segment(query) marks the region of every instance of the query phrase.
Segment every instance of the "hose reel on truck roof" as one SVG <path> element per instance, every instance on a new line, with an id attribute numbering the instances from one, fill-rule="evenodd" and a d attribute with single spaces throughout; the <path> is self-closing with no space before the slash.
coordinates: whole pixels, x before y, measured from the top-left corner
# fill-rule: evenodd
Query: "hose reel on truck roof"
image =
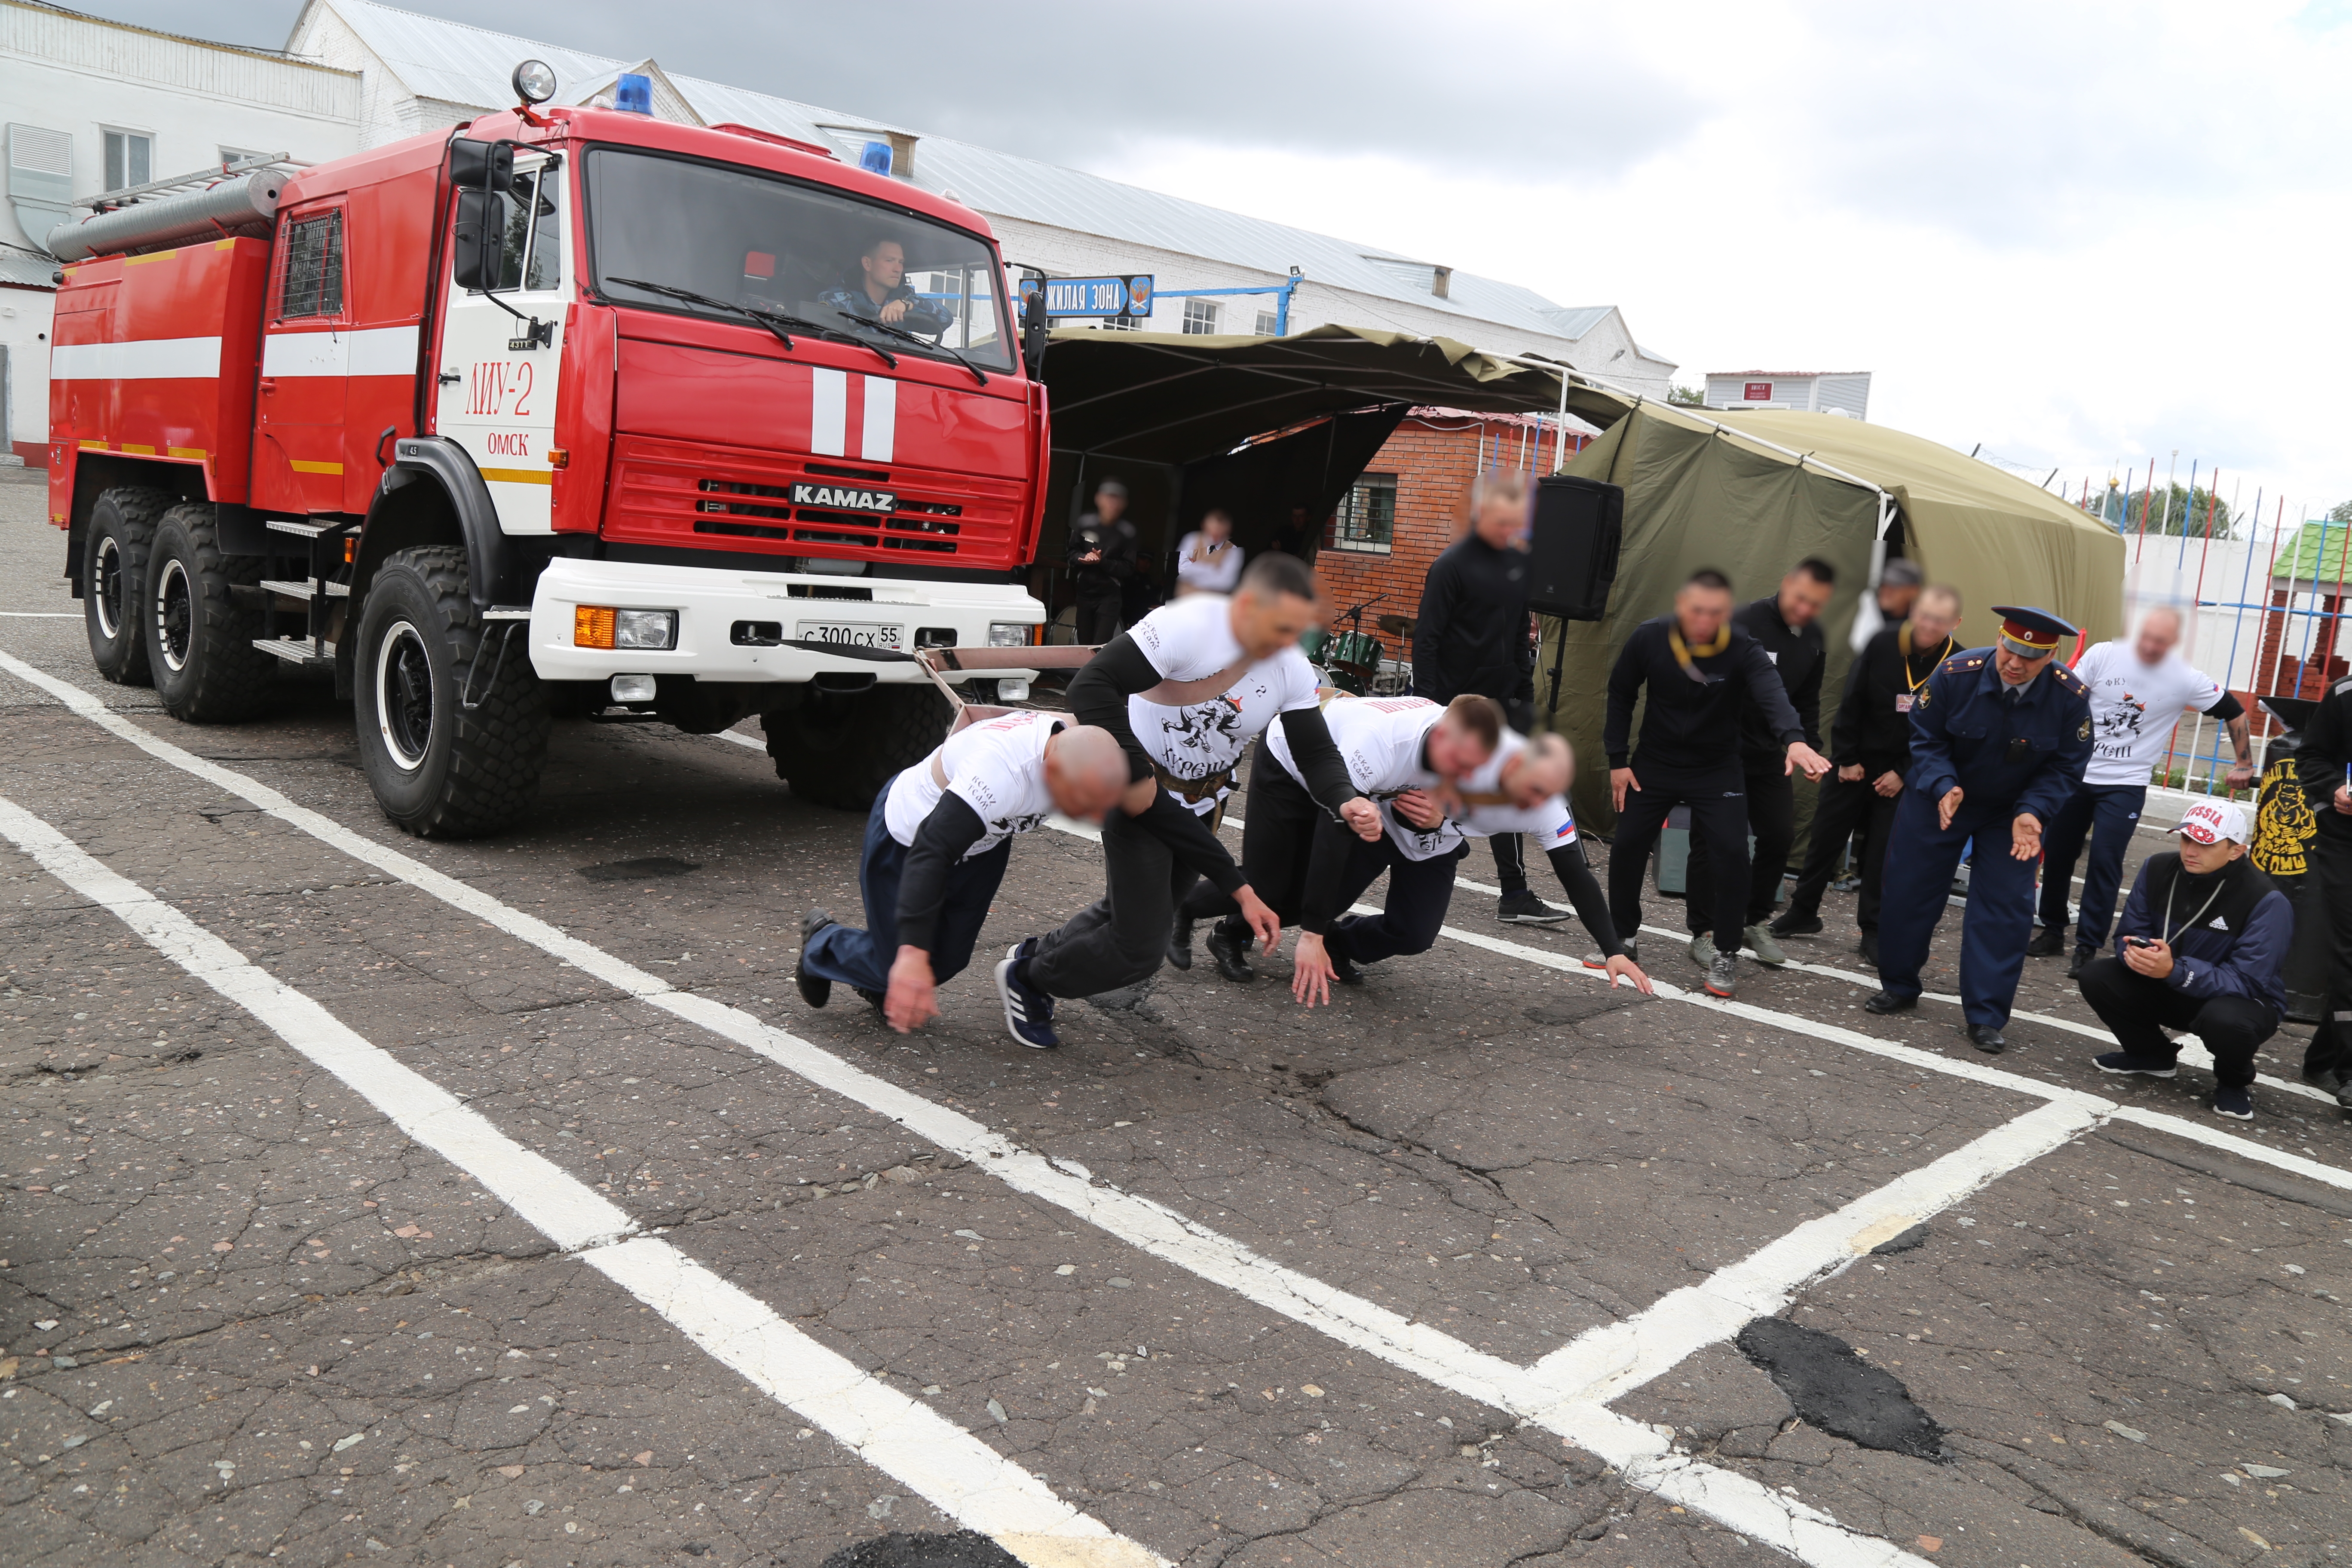
<path id="1" fill-rule="evenodd" d="M 51 254 L 67 262 L 243 235 L 267 235 L 272 226 L 280 195 L 289 172 L 275 168 L 253 171 L 206 187 L 136 203 L 52 228 L 45 242 Z"/>

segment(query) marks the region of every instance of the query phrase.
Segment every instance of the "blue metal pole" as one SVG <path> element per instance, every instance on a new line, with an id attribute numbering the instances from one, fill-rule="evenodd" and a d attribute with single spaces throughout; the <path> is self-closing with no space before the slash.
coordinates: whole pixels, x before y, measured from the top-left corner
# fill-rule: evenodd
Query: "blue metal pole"
<path id="1" fill-rule="evenodd" d="M 1294 273 L 1282 289 L 1277 309 L 1276 336 L 1287 337 L 1288 315 L 1293 296 L 1297 289 L 1303 280 L 1303 276 Z"/>

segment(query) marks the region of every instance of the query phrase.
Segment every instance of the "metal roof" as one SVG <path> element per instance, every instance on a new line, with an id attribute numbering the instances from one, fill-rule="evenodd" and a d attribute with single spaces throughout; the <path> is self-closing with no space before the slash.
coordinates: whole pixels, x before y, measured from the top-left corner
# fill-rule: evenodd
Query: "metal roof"
<path id="1" fill-rule="evenodd" d="M 20 248 L 13 245 L 0 244 L 0 285 L 31 288 L 53 291 L 57 286 L 55 279 L 59 265 L 56 259 L 44 254 Z"/>
<path id="2" fill-rule="evenodd" d="M 1370 246 L 1243 215 L 1074 170 L 890 123 L 689 76 L 670 74 L 668 79 L 707 123 L 736 122 L 793 138 L 834 145 L 824 128 L 860 128 L 917 135 L 912 184 L 988 214 L 1225 262 L 1280 278 L 1295 265 L 1314 283 L 1556 339 L 1577 342 L 1615 311 L 1612 306 L 1561 307 L 1523 286 L 1455 270 L 1444 299 L 1408 280 L 1411 268 L 1432 263 Z M 635 64 L 360 0 L 323 0 L 383 61 L 403 84 L 418 96 L 488 110 L 507 104 L 510 70 L 523 58 L 543 58 L 559 76 L 559 101 L 576 101 Z M 1163 279 L 1160 292 L 1180 294 L 1189 279 Z"/>

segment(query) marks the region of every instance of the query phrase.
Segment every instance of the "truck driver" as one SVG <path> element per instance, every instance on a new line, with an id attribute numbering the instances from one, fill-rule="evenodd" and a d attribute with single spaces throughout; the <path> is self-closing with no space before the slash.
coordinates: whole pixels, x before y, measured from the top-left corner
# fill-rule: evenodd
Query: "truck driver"
<path id="1" fill-rule="evenodd" d="M 856 286 L 825 291 L 821 302 L 848 316 L 874 321 L 908 331 L 939 336 L 952 324 L 952 314 L 941 302 L 922 299 L 905 282 L 906 260 L 903 244 L 893 237 L 875 236 L 859 258 L 861 278 Z"/>

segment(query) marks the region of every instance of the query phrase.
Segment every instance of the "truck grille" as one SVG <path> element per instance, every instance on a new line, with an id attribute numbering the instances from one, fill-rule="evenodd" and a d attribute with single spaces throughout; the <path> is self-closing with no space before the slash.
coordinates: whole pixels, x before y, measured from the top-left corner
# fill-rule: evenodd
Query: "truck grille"
<path id="1" fill-rule="evenodd" d="M 662 439 L 622 436 L 616 445 L 612 500 L 604 531 L 608 540 L 676 546 L 719 535 L 754 551 L 881 560 L 919 558 L 982 569 L 1020 565 L 1024 551 L 1023 486 L 1008 480 L 941 475 L 903 465 L 869 468 L 798 460 L 789 456 L 745 453 Z M 896 509 L 887 514 L 793 504 L 793 483 L 820 482 L 837 493 L 844 480 L 891 493 Z"/>

